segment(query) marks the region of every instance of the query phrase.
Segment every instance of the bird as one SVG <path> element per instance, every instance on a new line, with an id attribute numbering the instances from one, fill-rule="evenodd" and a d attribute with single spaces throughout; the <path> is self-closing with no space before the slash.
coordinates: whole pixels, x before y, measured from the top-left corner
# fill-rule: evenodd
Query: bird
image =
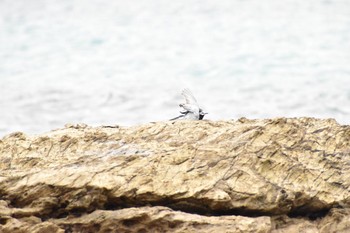
<path id="1" fill-rule="evenodd" d="M 190 90 L 188 88 L 184 88 L 181 93 L 185 100 L 186 103 L 182 103 L 178 105 L 184 109 L 180 111 L 181 115 L 177 117 L 170 119 L 170 121 L 177 120 L 202 120 L 207 113 L 203 111 L 203 110 L 199 105 L 197 101 Z"/>

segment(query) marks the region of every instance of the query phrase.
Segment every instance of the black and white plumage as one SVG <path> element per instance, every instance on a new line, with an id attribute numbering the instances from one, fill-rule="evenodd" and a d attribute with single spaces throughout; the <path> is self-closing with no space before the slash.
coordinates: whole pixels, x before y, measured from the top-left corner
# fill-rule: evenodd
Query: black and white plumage
<path id="1" fill-rule="evenodd" d="M 202 120 L 207 113 L 204 112 L 200 107 L 197 101 L 190 90 L 188 89 L 183 89 L 182 94 L 182 95 L 185 99 L 185 103 L 178 105 L 184 109 L 180 111 L 181 115 L 175 118 L 171 119 L 172 120 L 180 120 L 184 119 L 191 120 Z"/>

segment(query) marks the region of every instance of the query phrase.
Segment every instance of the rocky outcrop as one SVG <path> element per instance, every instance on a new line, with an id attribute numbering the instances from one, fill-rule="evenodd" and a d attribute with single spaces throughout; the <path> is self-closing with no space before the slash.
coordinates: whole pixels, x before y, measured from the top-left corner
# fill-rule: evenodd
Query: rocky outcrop
<path id="1" fill-rule="evenodd" d="M 188 121 L 160 122 L 132 127 L 89 127 L 85 125 L 72 125 L 37 136 L 29 136 L 22 133 L 13 133 L 0 140 L 0 232 L 350 232 L 350 127 L 337 124 L 334 120 L 324 120 L 309 118 L 250 120 L 242 118 L 237 121 Z"/>

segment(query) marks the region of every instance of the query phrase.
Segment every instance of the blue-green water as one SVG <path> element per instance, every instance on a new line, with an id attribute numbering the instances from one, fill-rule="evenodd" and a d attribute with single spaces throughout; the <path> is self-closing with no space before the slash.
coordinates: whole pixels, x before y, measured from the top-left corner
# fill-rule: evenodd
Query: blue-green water
<path id="1" fill-rule="evenodd" d="M 257 118 L 305 116 L 336 119 L 339 123 L 350 124 L 350 1 L 345 0 L 325 1 L 313 0 L 261 1 L 257 0 L 185 1 L 142 0 L 138 1 L 71 0 L 2 0 L 0 7 L 0 136 L 15 131 L 38 133 L 60 127 L 67 123 L 85 123 L 95 125 L 105 125 L 110 124 L 129 125 L 169 119 L 177 115 L 179 110 L 178 103 L 183 102 L 179 92 L 188 86 L 208 113 L 207 119 L 235 119 L 239 117 Z"/>

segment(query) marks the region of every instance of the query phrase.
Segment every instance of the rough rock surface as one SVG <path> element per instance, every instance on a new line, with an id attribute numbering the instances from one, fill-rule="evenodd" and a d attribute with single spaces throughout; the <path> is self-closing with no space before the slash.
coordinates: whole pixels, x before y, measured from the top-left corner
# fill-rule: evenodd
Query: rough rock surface
<path id="1" fill-rule="evenodd" d="M 350 232 L 350 127 L 337 124 L 334 120 L 323 120 L 311 118 L 283 118 L 263 120 L 250 120 L 243 118 L 236 121 L 194 121 L 160 122 L 132 127 L 89 127 L 85 125 L 72 125 L 37 136 L 29 136 L 22 133 L 13 133 L 0 140 L 0 232 L 275 232 Z"/>

